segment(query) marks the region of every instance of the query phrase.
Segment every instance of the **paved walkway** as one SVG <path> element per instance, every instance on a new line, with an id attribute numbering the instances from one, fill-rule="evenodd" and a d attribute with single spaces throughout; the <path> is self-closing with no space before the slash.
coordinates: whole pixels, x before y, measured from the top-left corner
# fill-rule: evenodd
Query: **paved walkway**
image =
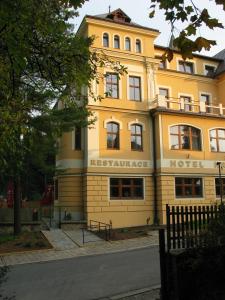
<path id="1" fill-rule="evenodd" d="M 6 254 L 0 256 L 0 266 L 7 265 L 11 265 L 31 263 L 48 261 L 62 259 L 71 258 L 80 256 L 101 254 L 110 253 L 135 249 L 156 245 L 158 245 L 158 231 L 150 231 L 148 236 L 144 237 L 137 238 L 118 241 L 105 241 L 100 239 L 94 235 L 89 232 L 85 232 L 85 242 L 83 245 L 82 239 L 83 239 L 81 230 L 69 230 L 65 231 L 58 229 L 47 231 L 43 231 L 44 234 L 53 246 L 53 249 L 45 250 L 39 250 Z"/>

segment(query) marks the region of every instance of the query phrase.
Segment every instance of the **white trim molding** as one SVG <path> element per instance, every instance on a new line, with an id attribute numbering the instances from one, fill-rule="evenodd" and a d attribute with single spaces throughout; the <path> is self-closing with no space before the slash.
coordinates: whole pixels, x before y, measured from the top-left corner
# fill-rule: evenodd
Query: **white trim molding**
<path id="1" fill-rule="evenodd" d="M 111 116 L 111 118 L 104 120 L 104 128 L 107 129 L 107 123 L 112 122 L 118 123 L 120 127 L 120 130 L 124 129 L 123 128 L 123 123 L 119 120 L 117 119 L 113 116 Z"/>
<path id="2" fill-rule="evenodd" d="M 135 124 L 140 125 L 141 125 L 144 132 L 146 129 L 146 127 L 144 123 L 139 121 L 137 118 L 136 120 L 128 122 L 128 130 L 131 130 L 131 125 Z"/>

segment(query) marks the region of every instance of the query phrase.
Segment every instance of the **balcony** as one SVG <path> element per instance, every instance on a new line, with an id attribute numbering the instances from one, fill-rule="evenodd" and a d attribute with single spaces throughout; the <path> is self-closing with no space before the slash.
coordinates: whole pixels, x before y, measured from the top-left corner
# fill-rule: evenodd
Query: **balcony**
<path id="1" fill-rule="evenodd" d="M 165 109 L 169 111 L 176 111 L 192 113 L 197 113 L 210 115 L 219 116 L 224 116 L 225 118 L 225 107 L 222 103 L 215 105 L 207 105 L 205 102 L 201 101 L 187 101 L 187 99 L 181 98 L 166 97 L 161 95 L 157 95 L 155 99 L 151 102 L 149 108 L 150 110 L 155 109 Z"/>

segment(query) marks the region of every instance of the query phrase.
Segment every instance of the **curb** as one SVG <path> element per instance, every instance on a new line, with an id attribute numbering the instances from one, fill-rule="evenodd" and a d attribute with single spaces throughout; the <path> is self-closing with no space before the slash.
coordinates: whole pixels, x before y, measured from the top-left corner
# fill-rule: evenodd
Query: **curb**
<path id="1" fill-rule="evenodd" d="M 112 296 L 106 297 L 98 300 L 119 300 L 126 297 L 129 297 L 142 294 L 153 291 L 159 289 L 160 289 L 161 285 L 155 285 L 155 286 L 144 288 L 139 289 L 127 292 Z"/>

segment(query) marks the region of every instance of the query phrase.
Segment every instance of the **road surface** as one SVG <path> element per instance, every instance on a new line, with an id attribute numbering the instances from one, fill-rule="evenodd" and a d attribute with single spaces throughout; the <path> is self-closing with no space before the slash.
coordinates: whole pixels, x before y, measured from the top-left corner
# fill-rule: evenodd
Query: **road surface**
<path id="1" fill-rule="evenodd" d="M 62 260 L 12 266 L 8 276 L 8 280 L 2 285 L 3 295 L 11 296 L 15 295 L 15 300 L 87 300 L 100 299 L 126 292 L 142 288 L 158 285 L 160 281 L 159 262 L 158 247 L 147 248 L 117 253 L 91 256 L 79 257 Z"/>

